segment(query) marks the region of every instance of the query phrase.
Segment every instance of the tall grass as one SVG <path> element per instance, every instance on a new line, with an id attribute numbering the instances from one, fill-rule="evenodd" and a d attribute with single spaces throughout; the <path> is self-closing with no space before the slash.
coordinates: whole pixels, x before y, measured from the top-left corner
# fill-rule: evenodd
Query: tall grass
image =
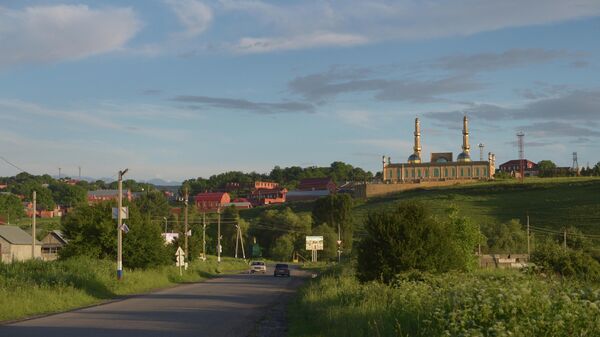
<path id="1" fill-rule="evenodd" d="M 140 293 L 184 282 L 191 282 L 214 276 L 220 273 L 246 269 L 248 264 L 240 260 L 224 258 L 222 263 L 218 264 L 215 258 L 210 256 L 206 262 L 199 261 L 193 262 L 183 276 L 179 276 L 179 269 L 173 266 L 166 266 L 143 270 L 124 270 L 124 280 L 116 281 L 115 262 L 81 257 L 60 261 L 49 262 L 35 261 L 19 262 L 11 264 L 0 264 L 0 321 L 15 319 L 41 314 L 62 311 L 82 306 L 93 304 L 122 295 Z"/>
<path id="2" fill-rule="evenodd" d="M 549 279 L 507 271 L 480 272 L 472 274 L 454 273 L 438 275 L 420 275 L 415 278 L 408 277 L 391 286 L 375 283 L 359 284 L 350 270 L 344 269 L 315 280 L 301 290 L 297 299 L 290 307 L 290 317 L 291 323 L 289 337 L 325 336 L 329 337 L 374 336 L 595 336 L 600 336 L 600 286 L 583 284 L 573 281 Z"/>

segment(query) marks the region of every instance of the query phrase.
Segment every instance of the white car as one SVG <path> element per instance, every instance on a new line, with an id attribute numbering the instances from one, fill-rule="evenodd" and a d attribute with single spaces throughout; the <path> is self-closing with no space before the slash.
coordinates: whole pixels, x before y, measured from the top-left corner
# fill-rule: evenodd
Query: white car
<path id="1" fill-rule="evenodd" d="M 266 273 L 266 265 L 264 262 L 260 261 L 254 261 L 250 263 L 250 273 L 253 273 L 260 272 L 264 274 Z"/>

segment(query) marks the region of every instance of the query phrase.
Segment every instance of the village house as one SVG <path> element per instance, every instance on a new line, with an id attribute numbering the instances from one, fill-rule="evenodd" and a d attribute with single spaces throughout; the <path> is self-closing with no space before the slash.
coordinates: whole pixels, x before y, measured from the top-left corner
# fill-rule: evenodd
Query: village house
<path id="1" fill-rule="evenodd" d="M 198 211 L 216 211 L 227 206 L 225 205 L 231 202 L 231 198 L 229 194 L 225 192 L 207 192 L 203 193 L 200 193 L 195 197 L 195 201 Z"/>
<path id="2" fill-rule="evenodd" d="M 118 200 L 118 190 L 97 190 L 95 191 L 88 191 L 87 196 L 88 204 L 93 204 L 111 200 Z M 133 193 L 129 190 L 123 190 L 123 198 L 131 202 L 133 198 Z"/>
<path id="3" fill-rule="evenodd" d="M 6 263 L 10 263 L 14 261 L 24 261 L 32 258 L 32 237 L 20 228 L 16 226 L 4 225 L 0 225 L 0 261 Z M 35 258 L 41 258 L 41 242 L 36 240 L 35 253 Z"/>
<path id="4" fill-rule="evenodd" d="M 280 204 L 286 202 L 286 195 L 288 192 L 288 190 L 280 187 L 278 183 L 270 182 L 266 182 L 256 181 L 251 191 L 249 196 L 249 200 L 253 206 L 260 206 L 272 204 Z"/>
<path id="5" fill-rule="evenodd" d="M 52 261 L 58 259 L 58 253 L 68 242 L 68 241 L 60 230 L 53 230 L 46 235 L 42 240 L 41 256 L 44 261 Z"/>

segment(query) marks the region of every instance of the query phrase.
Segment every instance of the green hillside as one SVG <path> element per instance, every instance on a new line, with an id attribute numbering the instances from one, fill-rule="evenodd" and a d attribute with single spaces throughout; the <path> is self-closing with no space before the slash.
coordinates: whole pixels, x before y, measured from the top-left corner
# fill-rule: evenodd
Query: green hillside
<path id="1" fill-rule="evenodd" d="M 493 224 L 505 222 L 511 219 L 519 219 L 524 224 L 528 212 L 531 225 L 551 229 L 560 229 L 566 226 L 574 226 L 589 234 L 600 234 L 600 178 L 535 178 L 527 179 L 523 185 L 514 180 L 480 183 L 468 185 L 416 190 L 398 193 L 384 197 L 372 198 L 356 206 L 355 210 L 357 227 L 361 227 L 364 219 L 370 210 L 388 207 L 392 207 L 401 200 L 413 199 L 426 202 L 435 213 L 441 213 L 450 207 L 455 206 L 459 209 L 461 214 L 481 224 Z"/>

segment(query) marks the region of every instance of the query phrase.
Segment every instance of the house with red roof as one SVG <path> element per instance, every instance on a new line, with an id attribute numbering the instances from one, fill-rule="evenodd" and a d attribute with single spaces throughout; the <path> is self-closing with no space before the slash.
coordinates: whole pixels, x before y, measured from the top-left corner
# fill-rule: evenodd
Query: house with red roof
<path id="1" fill-rule="evenodd" d="M 260 206 L 272 204 L 276 204 L 285 203 L 288 190 L 284 188 L 280 187 L 278 183 L 271 182 L 267 182 L 255 181 L 254 186 L 249 195 L 249 199 L 253 206 Z"/>
<path id="2" fill-rule="evenodd" d="M 336 183 L 329 177 L 325 177 L 323 178 L 310 178 L 302 179 L 299 184 L 298 190 L 303 191 L 312 191 L 327 190 L 331 192 L 335 192 L 337 187 Z"/>
<path id="3" fill-rule="evenodd" d="M 196 195 L 195 200 L 196 206 L 199 211 L 215 211 L 221 208 L 227 207 L 231 200 L 229 193 L 225 192 L 207 192 Z"/>

